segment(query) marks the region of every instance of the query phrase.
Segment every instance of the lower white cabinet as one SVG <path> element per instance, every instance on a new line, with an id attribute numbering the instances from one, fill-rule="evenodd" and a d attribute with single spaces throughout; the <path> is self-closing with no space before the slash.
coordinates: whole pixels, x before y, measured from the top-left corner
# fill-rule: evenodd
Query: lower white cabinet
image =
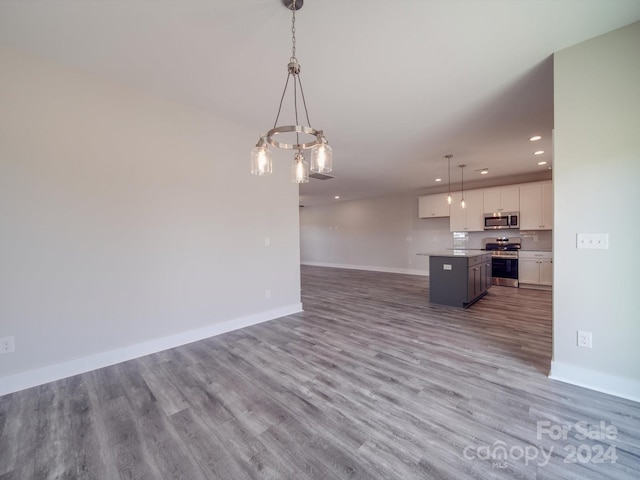
<path id="1" fill-rule="evenodd" d="M 550 287 L 553 282 L 553 257 L 552 252 L 538 251 L 520 251 L 519 256 L 518 268 L 519 276 L 519 283 L 521 287 L 534 286 L 541 286 Z"/>

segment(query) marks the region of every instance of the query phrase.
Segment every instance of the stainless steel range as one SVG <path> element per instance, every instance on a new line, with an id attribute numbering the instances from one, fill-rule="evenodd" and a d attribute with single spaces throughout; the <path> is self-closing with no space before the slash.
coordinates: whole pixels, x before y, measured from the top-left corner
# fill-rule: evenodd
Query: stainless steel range
<path id="1" fill-rule="evenodd" d="M 521 247 L 521 238 L 514 238 L 501 237 L 499 238 L 488 238 L 483 241 L 484 249 L 492 253 L 492 285 L 496 285 L 518 287 L 518 252 Z"/>

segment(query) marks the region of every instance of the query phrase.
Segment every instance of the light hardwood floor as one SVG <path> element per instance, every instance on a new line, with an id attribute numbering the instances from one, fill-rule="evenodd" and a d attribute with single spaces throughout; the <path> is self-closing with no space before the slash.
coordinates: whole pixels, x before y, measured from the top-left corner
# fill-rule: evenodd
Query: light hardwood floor
<path id="1" fill-rule="evenodd" d="M 640 404 L 547 379 L 551 353 L 551 292 L 495 287 L 468 311 L 428 304 L 428 279 L 424 277 L 303 266 L 303 301 L 305 312 L 35 388 L 0 397 L 0 480 L 17 479 L 287 479 L 491 479 L 640 479 Z M 576 436 L 583 425 L 610 438 L 583 440 Z M 562 426 L 572 426 L 563 439 L 558 433 Z M 600 421 L 610 430 L 600 433 Z"/>

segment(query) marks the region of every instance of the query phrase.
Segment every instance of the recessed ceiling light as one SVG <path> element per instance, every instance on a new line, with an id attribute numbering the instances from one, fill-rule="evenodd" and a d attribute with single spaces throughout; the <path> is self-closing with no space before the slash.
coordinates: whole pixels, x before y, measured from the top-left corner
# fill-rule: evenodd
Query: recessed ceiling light
<path id="1" fill-rule="evenodd" d="M 547 161 L 541 161 L 537 163 L 538 165 L 543 166 L 541 165 L 546 165 L 547 163 Z"/>
<path id="2" fill-rule="evenodd" d="M 441 178 L 437 178 L 436 177 L 435 182 L 440 182 L 443 180 Z"/>
<path id="3" fill-rule="evenodd" d="M 531 137 L 528 139 L 531 141 L 537 141 L 541 139 L 542 137 L 540 135 L 536 135 Z"/>
<path id="4" fill-rule="evenodd" d="M 535 151 L 534 154 L 535 155 L 540 155 L 546 153 L 542 150 L 537 150 L 539 151 Z"/>
<path id="5" fill-rule="evenodd" d="M 480 172 L 481 175 L 485 175 L 488 174 L 488 170 L 487 168 L 483 168 Z"/>
<path id="6" fill-rule="evenodd" d="M 335 199 L 340 199 L 340 196 L 339 195 L 335 195 L 334 198 Z"/>

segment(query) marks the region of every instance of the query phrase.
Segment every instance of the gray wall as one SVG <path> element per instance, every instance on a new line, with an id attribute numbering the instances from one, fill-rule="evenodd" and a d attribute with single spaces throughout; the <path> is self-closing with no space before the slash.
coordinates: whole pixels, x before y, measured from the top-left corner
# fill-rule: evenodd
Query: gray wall
<path id="1" fill-rule="evenodd" d="M 555 57 L 555 152 L 554 169 L 555 215 L 554 249 L 555 253 L 554 304 L 554 356 L 551 375 L 556 378 L 640 400 L 640 317 L 637 300 L 640 268 L 638 241 L 640 237 L 640 189 L 638 185 L 640 168 L 640 22 L 558 52 Z M 609 250 L 576 250 L 576 233 L 609 233 Z M 577 329 L 593 332 L 593 349 L 576 347 Z"/>
<path id="2" fill-rule="evenodd" d="M 288 163 L 276 165 L 276 174 L 260 179 L 249 174 L 249 153 L 257 133 L 197 110 L 161 99 L 47 61 L 2 49 L 0 58 L 0 337 L 15 336 L 17 352 L 0 357 L 0 394 L 242 326 L 300 310 L 298 199 L 298 187 L 290 182 Z"/>

